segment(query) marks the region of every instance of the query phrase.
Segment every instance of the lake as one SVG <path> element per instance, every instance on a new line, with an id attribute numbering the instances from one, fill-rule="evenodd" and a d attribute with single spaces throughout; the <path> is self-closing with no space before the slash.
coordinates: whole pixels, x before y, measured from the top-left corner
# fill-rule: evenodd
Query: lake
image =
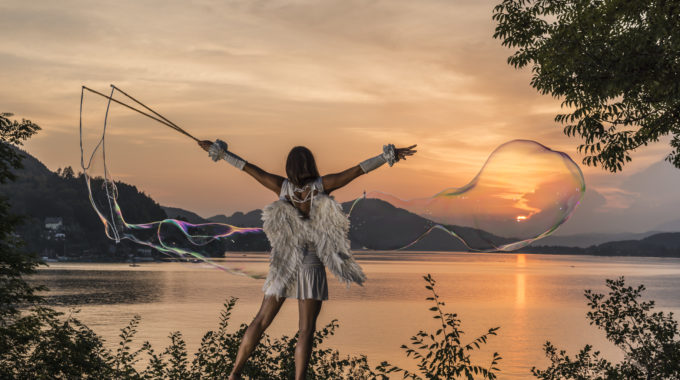
<path id="1" fill-rule="evenodd" d="M 410 368 L 415 366 L 399 347 L 420 329 L 435 331 L 438 322 L 433 319 L 423 275 L 430 273 L 437 281 L 437 292 L 446 305 L 444 310 L 459 314 L 466 339 L 470 340 L 492 327 L 500 326 L 499 332 L 482 351 L 474 356 L 480 364 L 487 364 L 495 350 L 502 355 L 500 379 L 529 379 L 531 366 L 544 367 L 548 364 L 541 347 L 548 340 L 572 354 L 589 342 L 612 360 L 621 360 L 622 354 L 605 339 L 603 332 L 589 325 L 585 317 L 588 308 L 583 293 L 585 288 L 605 292 L 605 279 L 624 275 L 629 285 L 646 284 L 645 299 L 655 299 L 658 310 L 680 312 L 680 259 L 541 255 L 533 254 L 501 254 L 409 252 L 361 252 L 356 254 L 369 279 L 364 287 L 353 286 L 348 289 L 329 274 L 330 300 L 324 303 L 319 319 L 319 328 L 337 318 L 341 328 L 326 343 L 340 350 L 341 354 L 365 354 L 373 366 L 384 360 Z M 252 320 L 262 300 L 262 281 L 228 274 L 204 264 L 174 263 L 143 263 L 138 268 L 124 264 L 73 263 L 52 263 L 31 278 L 49 286 L 49 301 L 61 310 L 79 309 L 78 317 L 113 346 L 118 340 L 119 331 L 136 314 L 143 316 L 135 344 L 149 340 L 157 352 L 169 343 L 168 335 L 172 331 L 181 331 L 191 352 L 195 350 L 205 332 L 216 327 L 223 303 L 229 296 L 240 298 L 232 315 L 232 328 Z M 295 300 L 288 300 L 267 333 L 274 336 L 295 334 L 297 327 L 297 305 Z M 227 266 L 237 266 L 253 271 L 266 272 L 267 254 L 238 252 L 216 261 Z"/>

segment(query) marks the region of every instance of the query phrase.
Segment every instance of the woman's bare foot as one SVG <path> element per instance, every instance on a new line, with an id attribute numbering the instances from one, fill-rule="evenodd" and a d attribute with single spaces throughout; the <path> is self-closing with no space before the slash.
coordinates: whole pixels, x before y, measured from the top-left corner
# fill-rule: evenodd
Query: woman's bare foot
<path id="1" fill-rule="evenodd" d="M 231 374 L 228 379 L 229 380 L 242 380 L 241 376 L 239 375 Z"/>

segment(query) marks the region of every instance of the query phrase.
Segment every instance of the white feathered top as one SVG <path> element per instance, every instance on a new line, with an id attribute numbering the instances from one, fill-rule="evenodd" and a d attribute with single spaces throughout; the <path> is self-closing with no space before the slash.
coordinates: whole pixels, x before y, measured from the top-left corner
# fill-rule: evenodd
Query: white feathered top
<path id="1" fill-rule="evenodd" d="M 282 197 L 264 208 L 262 216 L 264 231 L 272 247 L 269 271 L 263 289 L 265 295 L 274 295 L 278 297 L 285 295 L 288 288 L 294 286 L 303 258 L 303 246 L 308 242 L 314 242 L 317 255 L 327 269 L 341 281 L 348 285 L 353 282 L 362 285 L 367 278 L 351 253 L 349 235 L 349 219 L 338 202 L 332 197 L 320 192 L 314 195 L 310 205 L 309 218 L 305 219 L 298 210 Z"/>

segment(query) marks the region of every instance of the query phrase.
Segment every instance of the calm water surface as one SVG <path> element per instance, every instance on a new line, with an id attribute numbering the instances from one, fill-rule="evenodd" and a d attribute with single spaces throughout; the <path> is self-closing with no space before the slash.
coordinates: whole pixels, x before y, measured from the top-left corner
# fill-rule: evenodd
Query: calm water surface
<path id="1" fill-rule="evenodd" d="M 656 300 L 658 309 L 680 313 L 680 259 L 623 258 L 510 254 L 436 253 L 379 253 L 357 253 L 357 255 L 369 279 L 365 286 L 346 288 L 329 276 L 330 300 L 324 304 L 319 320 L 319 326 L 339 318 L 340 329 L 327 343 L 345 354 L 366 354 L 373 365 L 385 360 L 410 368 L 415 367 L 399 347 L 420 329 L 435 330 L 438 322 L 432 318 L 422 276 L 430 272 L 437 281 L 437 289 L 449 312 L 455 312 L 461 317 L 463 329 L 470 340 L 492 327 L 500 326 L 499 334 L 476 357 L 480 363 L 488 363 L 494 350 L 502 355 L 500 379 L 529 379 L 531 366 L 546 367 L 542 346 L 547 339 L 572 353 L 589 342 L 613 360 L 622 359 L 621 353 L 606 341 L 601 331 L 589 325 L 585 318 L 587 307 L 583 292 L 587 288 L 605 292 L 604 279 L 625 275 L 629 284 L 646 284 L 646 298 Z M 191 351 L 195 350 L 206 330 L 216 328 L 219 314 L 226 299 L 231 296 L 240 298 L 231 319 L 234 327 L 251 320 L 260 305 L 262 281 L 230 275 L 202 264 L 151 263 L 132 268 L 128 264 L 54 263 L 34 276 L 35 280 L 49 286 L 49 300 L 63 310 L 80 309 L 79 318 L 114 346 L 120 329 L 136 314 L 143 316 L 136 343 L 149 340 L 158 352 L 169 343 L 168 333 L 181 330 Z M 294 335 L 297 324 L 297 302 L 289 299 L 268 331 L 273 335 Z M 262 272 L 267 270 L 267 255 L 237 253 L 220 263 Z"/>

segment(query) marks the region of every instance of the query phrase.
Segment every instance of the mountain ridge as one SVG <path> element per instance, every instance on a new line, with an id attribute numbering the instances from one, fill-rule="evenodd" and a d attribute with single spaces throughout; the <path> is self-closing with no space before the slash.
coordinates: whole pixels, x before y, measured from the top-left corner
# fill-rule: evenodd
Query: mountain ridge
<path id="1" fill-rule="evenodd" d="M 36 158 L 20 150 L 24 157 L 22 161 L 24 168 L 16 171 L 17 181 L 1 185 L 0 192 L 9 198 L 15 213 L 28 215 L 29 221 L 20 232 L 25 237 L 29 245 L 38 248 L 34 243 L 44 238 L 44 232 L 40 229 L 46 217 L 63 217 L 70 238 L 69 249 L 93 252 L 105 256 L 114 244 L 105 237 L 103 225 L 91 208 L 82 174 L 75 175 L 71 170 L 58 173 L 52 172 Z M 651 231 L 643 234 L 584 234 L 569 236 L 549 236 L 519 251 L 524 252 L 570 254 L 660 256 L 671 256 L 680 257 L 680 242 L 675 233 L 656 233 Z M 392 248 L 402 247 L 430 228 L 433 224 L 423 217 L 395 207 L 388 203 L 376 200 L 364 200 L 364 204 L 353 212 L 350 233 L 353 249 L 361 249 L 365 246 L 359 242 L 392 242 Z M 261 210 L 257 209 L 245 213 L 236 212 L 229 216 L 219 214 L 205 219 L 196 213 L 176 207 L 158 205 L 152 198 L 132 185 L 117 181 L 121 204 L 127 221 L 139 223 L 167 218 L 179 218 L 194 223 L 218 222 L 243 227 L 261 227 Z M 425 238 L 408 247 L 408 251 L 466 251 L 467 247 L 445 231 L 434 230 Z M 270 249 L 265 234 L 245 234 L 221 242 L 225 251 L 265 251 Z M 510 241 L 479 230 L 465 227 L 449 226 L 474 246 L 491 241 L 496 245 Z M 352 202 L 344 202 L 343 209 L 347 212 Z M 126 242 L 131 249 L 135 249 L 132 243 Z M 613 238 L 618 240 L 600 241 Z"/>

